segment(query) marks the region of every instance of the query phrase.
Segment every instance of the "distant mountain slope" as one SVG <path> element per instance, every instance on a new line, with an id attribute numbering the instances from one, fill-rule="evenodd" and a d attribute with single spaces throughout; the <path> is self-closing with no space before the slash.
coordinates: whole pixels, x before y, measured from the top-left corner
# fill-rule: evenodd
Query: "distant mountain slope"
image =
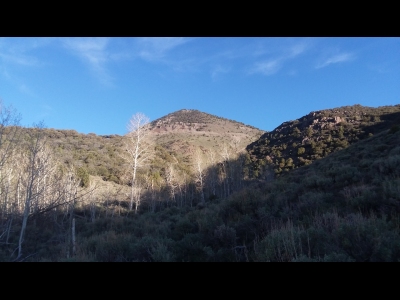
<path id="1" fill-rule="evenodd" d="M 247 145 L 261 136 L 264 132 L 254 127 L 195 110 L 188 110 L 184 109 L 169 114 L 150 123 L 151 131 L 150 136 L 156 147 L 155 163 L 161 170 L 168 161 L 174 161 L 178 160 L 180 164 L 188 166 L 192 164 L 191 156 L 198 147 L 204 151 L 213 149 L 217 152 L 225 143 L 231 147 L 237 147 L 237 150 L 244 149 Z M 101 136 L 93 133 L 85 134 L 79 133 L 75 130 L 65 130 L 46 128 L 43 131 L 49 145 L 56 155 L 58 159 L 67 165 L 72 165 L 76 168 L 84 168 L 91 176 L 99 176 L 105 181 L 112 181 L 119 184 L 123 184 L 123 178 L 126 172 L 126 161 L 122 158 L 125 147 L 124 136 L 116 135 L 107 135 Z M 21 128 L 24 136 L 34 128 Z"/>
<path id="2" fill-rule="evenodd" d="M 244 150 L 247 145 L 259 138 L 264 131 L 248 125 L 232 120 L 227 119 L 192 109 L 183 109 L 167 115 L 151 122 L 151 127 L 152 137 L 155 143 L 175 152 L 182 157 L 185 161 L 189 162 L 191 156 L 194 152 L 196 148 L 200 148 L 205 152 L 213 148 L 217 153 L 225 143 L 237 151 Z"/>
<path id="3" fill-rule="evenodd" d="M 76 169 L 83 168 L 91 175 L 100 177 L 106 181 L 112 181 L 116 183 L 121 183 L 120 179 L 123 175 L 125 162 L 121 154 L 124 148 L 124 137 L 117 135 L 108 135 L 102 136 L 91 133 L 87 134 L 79 133 L 74 130 L 64 130 L 49 128 L 44 128 L 43 133 L 46 138 L 47 144 L 53 151 L 58 160 L 68 166 L 74 166 Z M 36 130 L 33 128 L 22 128 L 22 136 L 26 136 L 31 131 Z"/>
<path id="4" fill-rule="evenodd" d="M 272 166 L 276 174 L 309 164 L 316 160 L 347 147 L 357 141 L 373 135 L 383 130 L 388 129 L 397 124 L 400 124 L 400 104 L 393 106 L 384 106 L 375 108 L 358 105 L 348 106 L 311 112 L 307 115 L 293 121 L 288 121 L 283 123 L 272 131 L 264 134 L 256 141 L 247 146 L 246 148 L 250 155 L 253 162 L 253 169 L 255 177 L 259 176 L 266 165 Z"/>

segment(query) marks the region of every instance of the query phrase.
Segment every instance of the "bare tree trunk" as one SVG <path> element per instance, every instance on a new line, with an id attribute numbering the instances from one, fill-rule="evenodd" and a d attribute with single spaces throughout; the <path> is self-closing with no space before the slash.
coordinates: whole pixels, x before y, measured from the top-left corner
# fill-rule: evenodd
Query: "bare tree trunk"
<path id="1" fill-rule="evenodd" d="M 95 222 L 96 216 L 96 205 L 94 201 L 94 184 L 92 183 L 90 183 L 89 186 L 90 191 L 88 196 L 89 200 L 90 218 L 90 219 L 92 223 Z"/>
<path id="2" fill-rule="evenodd" d="M 131 192 L 131 198 L 129 208 L 129 209 L 131 212 L 133 208 L 134 198 L 134 175 L 132 179 Z"/>
<path id="3" fill-rule="evenodd" d="M 21 176 L 20 174 L 18 179 L 17 186 L 17 211 L 20 212 L 20 190 L 21 180 Z"/>
<path id="4" fill-rule="evenodd" d="M 25 205 L 24 209 L 23 220 L 21 228 L 18 246 L 18 251 L 17 260 L 21 257 L 22 253 L 22 245 L 26 228 L 26 226 L 29 214 L 31 201 L 32 194 L 31 190 L 32 188 L 32 184 L 30 184 L 30 186 L 28 188 L 27 195 L 25 201 Z"/>
<path id="5" fill-rule="evenodd" d="M 71 231 L 72 241 L 72 256 L 75 256 L 76 254 L 76 246 L 75 229 L 75 219 L 73 216 L 72 221 Z"/>
<path id="6" fill-rule="evenodd" d="M 10 233 L 11 229 L 14 216 L 14 213 L 12 213 L 10 219 L 7 230 L 7 234 L 5 243 L 8 244 Z"/>
<path id="7" fill-rule="evenodd" d="M 153 178 L 151 178 L 151 211 L 154 212 L 155 212 L 155 197 L 156 199 L 155 195 L 154 186 Z"/>
<path id="8" fill-rule="evenodd" d="M 38 198 L 42 190 L 38 190 L 35 194 L 34 189 L 40 179 L 40 175 L 45 173 L 48 166 L 48 162 L 50 158 L 50 154 L 45 150 L 45 144 L 42 129 L 44 125 L 40 124 L 35 127 L 35 131 L 32 133 L 30 143 L 28 147 L 28 158 L 27 172 L 28 176 L 27 181 L 27 185 L 23 217 L 18 246 L 18 254 L 16 260 L 20 260 L 22 253 L 22 242 L 23 244 L 28 218 L 30 213 L 32 202 L 34 198 Z"/>
<path id="9" fill-rule="evenodd" d="M 145 163 L 149 160 L 153 152 L 151 146 L 147 137 L 148 133 L 149 118 L 141 113 L 137 113 L 132 116 L 129 122 L 128 127 L 129 132 L 127 136 L 126 150 L 128 153 L 127 161 L 128 161 L 132 176 L 132 180 L 130 211 L 132 211 L 133 207 L 133 203 L 135 200 L 135 213 L 137 213 L 140 202 L 140 194 L 136 196 L 136 202 L 135 199 L 135 194 L 137 186 L 136 175 L 138 170 L 144 167 Z"/>
<path id="10" fill-rule="evenodd" d="M 141 198 L 141 185 L 139 185 L 135 190 L 135 214 L 137 214 L 139 206 L 140 206 Z"/>
<path id="11" fill-rule="evenodd" d="M 204 185 L 205 177 L 203 163 L 203 158 L 202 158 L 200 150 L 198 148 L 195 158 L 195 165 L 194 163 L 195 171 L 195 178 L 196 182 L 198 185 L 198 189 L 200 193 L 200 198 L 201 204 L 205 205 L 204 189 Z"/>

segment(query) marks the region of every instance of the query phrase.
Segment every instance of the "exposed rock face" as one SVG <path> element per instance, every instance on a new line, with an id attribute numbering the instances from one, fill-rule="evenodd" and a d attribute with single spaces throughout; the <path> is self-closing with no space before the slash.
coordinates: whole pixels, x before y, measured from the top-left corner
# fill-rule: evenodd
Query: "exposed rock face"
<path id="1" fill-rule="evenodd" d="M 262 161 L 270 163 L 277 173 L 304 165 L 323 157 L 333 152 L 344 148 L 360 139 L 365 138 L 381 130 L 388 129 L 393 122 L 400 122 L 400 105 L 379 107 L 379 108 L 364 107 L 360 105 L 355 105 L 332 109 L 316 111 L 310 113 L 294 121 L 288 121 L 283 123 L 275 129 L 262 135 L 260 139 L 251 144 L 246 148 L 255 164 L 255 170 L 260 169 L 259 165 L 263 164 Z M 293 160 L 288 164 L 286 163 L 289 158 Z"/>

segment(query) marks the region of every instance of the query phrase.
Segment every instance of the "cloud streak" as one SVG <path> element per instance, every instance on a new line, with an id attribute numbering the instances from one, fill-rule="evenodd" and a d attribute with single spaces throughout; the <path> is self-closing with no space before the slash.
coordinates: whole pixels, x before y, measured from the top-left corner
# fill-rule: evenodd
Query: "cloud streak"
<path id="1" fill-rule="evenodd" d="M 269 76 L 277 73 L 283 66 L 287 62 L 294 59 L 307 51 L 309 47 L 309 43 L 303 41 L 293 45 L 289 47 L 285 47 L 284 49 L 279 50 L 279 54 L 272 58 L 260 61 L 254 63 L 252 68 L 250 69 L 249 74 L 253 74 L 260 73 L 264 75 Z"/>
<path id="2" fill-rule="evenodd" d="M 38 58 L 27 53 L 34 51 L 39 48 L 46 46 L 53 40 L 49 38 L 0 38 L 0 58 L 3 64 L 11 64 L 23 66 L 39 66 L 43 63 L 37 59 Z"/>
<path id="3" fill-rule="evenodd" d="M 261 62 L 257 62 L 250 72 L 250 74 L 259 73 L 263 74 L 264 75 L 271 75 L 277 73 L 278 71 L 281 67 L 282 60 L 278 58 L 279 59 L 265 61 Z"/>
<path id="4" fill-rule="evenodd" d="M 106 69 L 106 65 L 109 60 L 109 55 L 106 48 L 107 48 L 109 42 L 109 38 L 71 38 L 62 40 L 65 47 L 71 51 L 75 55 L 79 57 L 86 63 L 89 65 L 91 70 L 102 83 L 108 86 L 113 85 L 113 79 L 108 73 Z"/>
<path id="5" fill-rule="evenodd" d="M 211 76 L 214 81 L 222 75 L 220 74 L 225 74 L 229 72 L 230 70 L 230 68 L 224 67 L 220 65 L 217 65 L 211 72 Z"/>
<path id="6" fill-rule="evenodd" d="M 326 67 L 332 64 L 340 63 L 350 61 L 354 59 L 355 58 L 353 54 L 349 53 L 340 53 L 342 54 L 337 54 L 330 57 L 326 59 L 322 62 L 317 64 L 315 68 L 318 69 Z"/>
<path id="7" fill-rule="evenodd" d="M 29 96 L 33 97 L 37 97 L 35 93 L 25 84 L 20 84 L 19 86 L 19 90 L 23 93 Z"/>
<path id="8" fill-rule="evenodd" d="M 182 38 L 175 38 L 162 37 L 158 38 L 141 38 L 137 41 L 140 48 L 139 55 L 142 59 L 150 61 L 155 61 L 163 59 L 169 51 L 179 46 L 188 42 L 188 39 Z"/>
<path id="9" fill-rule="evenodd" d="M 308 44 L 303 42 L 295 45 L 290 48 L 290 52 L 287 58 L 294 58 L 301 54 L 303 54 L 309 47 L 309 45 Z"/>
<path id="10" fill-rule="evenodd" d="M 4 63 L 15 64 L 25 66 L 35 66 L 39 64 L 38 60 L 34 57 L 32 57 L 25 55 L 21 53 L 8 53 L 0 52 L 0 57 Z"/>

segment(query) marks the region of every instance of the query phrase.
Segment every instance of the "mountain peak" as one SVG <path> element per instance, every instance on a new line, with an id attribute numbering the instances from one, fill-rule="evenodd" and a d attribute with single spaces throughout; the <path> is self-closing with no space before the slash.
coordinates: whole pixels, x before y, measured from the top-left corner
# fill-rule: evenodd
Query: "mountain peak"
<path id="1" fill-rule="evenodd" d="M 170 125 L 176 123 L 180 123 L 180 125 L 184 124 L 188 125 L 194 123 L 206 123 L 210 122 L 213 116 L 195 109 L 182 109 L 168 114 L 151 122 L 152 126 Z"/>
<path id="2" fill-rule="evenodd" d="M 180 110 L 170 113 L 166 115 L 151 122 L 151 127 L 153 128 L 158 126 L 169 125 L 176 125 L 193 126 L 196 124 L 217 124 L 227 123 L 234 124 L 237 126 L 239 126 L 251 128 L 257 131 L 263 131 L 259 129 L 250 125 L 247 125 L 237 121 L 218 116 L 208 113 L 200 111 L 196 109 L 180 109 Z"/>
<path id="3" fill-rule="evenodd" d="M 196 148 L 200 148 L 204 151 L 216 151 L 224 145 L 230 145 L 233 140 L 237 142 L 236 149 L 244 149 L 247 145 L 260 137 L 263 131 L 255 127 L 246 125 L 242 123 L 213 115 L 194 109 L 181 109 L 151 122 L 150 125 L 151 136 L 156 144 L 160 145 L 185 157 L 191 156 L 194 152 Z"/>

